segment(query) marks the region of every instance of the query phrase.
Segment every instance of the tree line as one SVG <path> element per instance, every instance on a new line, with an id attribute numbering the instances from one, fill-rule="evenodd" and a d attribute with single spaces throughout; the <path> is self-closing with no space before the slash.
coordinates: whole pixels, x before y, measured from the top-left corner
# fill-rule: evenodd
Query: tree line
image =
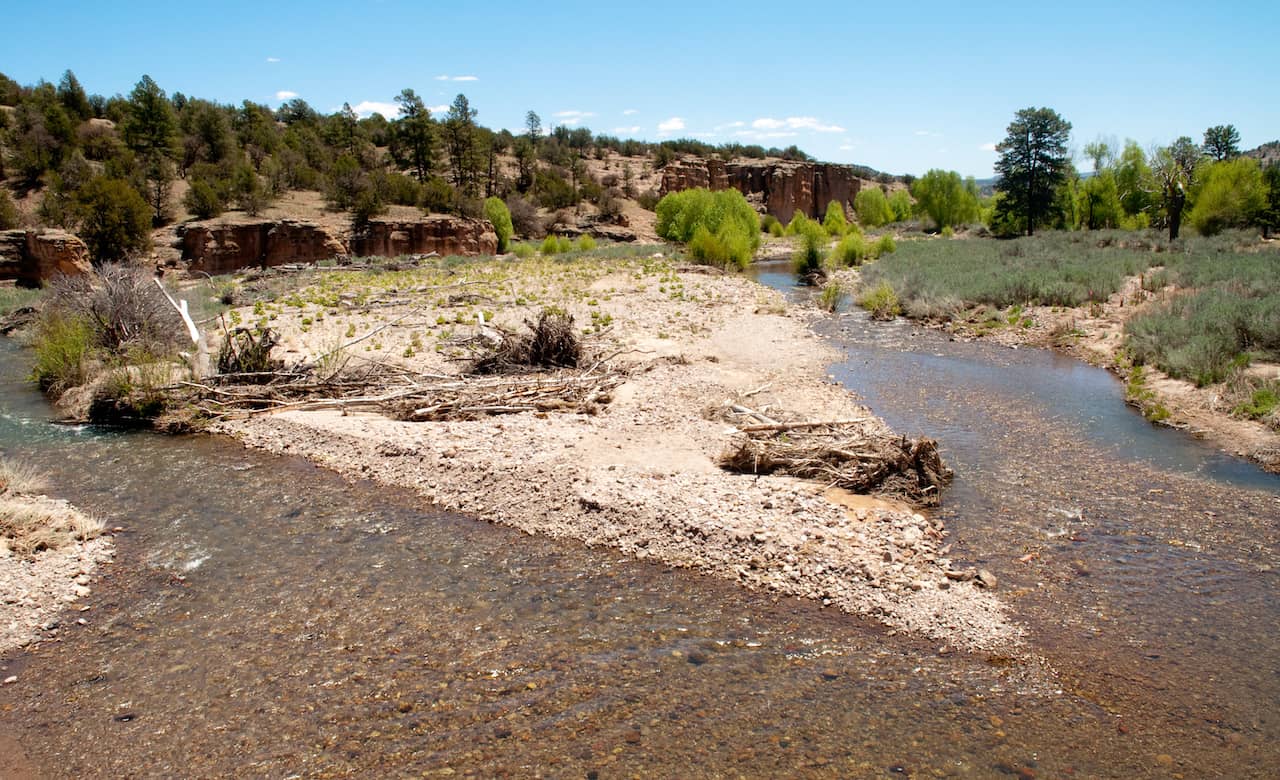
<path id="1" fill-rule="evenodd" d="M 1120 149 L 1103 139 L 1088 143 L 1082 149 L 1092 168 L 1083 175 L 1075 168 L 1068 147 L 1071 124 L 1048 107 L 1018 110 L 997 150 L 995 196 L 984 200 L 972 178 L 965 183 L 956 172 L 933 170 L 911 184 L 918 211 L 941 229 L 981 221 L 997 235 L 1031 235 L 1038 228 L 1077 230 L 1161 228 L 1176 240 L 1186 220 L 1202 235 L 1212 235 L 1228 228 L 1260 228 L 1266 235 L 1280 227 L 1280 165 L 1263 168 L 1257 160 L 1241 155 L 1238 130 L 1231 124 L 1207 128 L 1200 145 L 1187 135 L 1147 151 L 1130 139 Z"/>

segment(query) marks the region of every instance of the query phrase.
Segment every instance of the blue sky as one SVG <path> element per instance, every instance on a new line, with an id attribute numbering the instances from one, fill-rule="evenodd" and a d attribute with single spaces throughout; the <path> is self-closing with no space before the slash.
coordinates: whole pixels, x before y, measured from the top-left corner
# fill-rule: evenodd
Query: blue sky
<path id="1" fill-rule="evenodd" d="M 225 102 L 249 99 L 274 105 L 294 93 L 324 112 L 348 103 L 366 110 L 394 111 L 393 97 L 409 86 L 435 107 L 464 92 L 487 126 L 521 128 L 526 110 L 537 110 L 545 124 L 581 124 L 601 132 L 652 140 L 684 136 L 785 146 L 794 143 L 820 159 L 864 164 L 895 173 L 921 173 L 936 166 L 980 177 L 991 176 L 994 151 L 1016 109 L 1048 105 L 1073 123 L 1074 147 L 1098 138 L 1135 139 L 1145 147 L 1187 134 L 1198 140 L 1209 125 L 1234 123 L 1247 149 L 1280 137 L 1280 103 L 1274 96 L 1280 65 L 1280 3 L 1270 2 L 1004 3 L 706 3 L 653 1 L 615 6 L 604 2 L 290 2 L 17 3 L 6 11 L 0 70 L 21 83 L 56 79 L 70 67 L 90 92 L 126 94 L 145 72 L 166 89 Z"/>

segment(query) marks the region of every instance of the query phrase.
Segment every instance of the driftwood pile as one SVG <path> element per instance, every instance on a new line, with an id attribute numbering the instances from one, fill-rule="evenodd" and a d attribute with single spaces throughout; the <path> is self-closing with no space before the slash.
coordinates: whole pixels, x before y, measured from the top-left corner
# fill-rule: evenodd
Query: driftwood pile
<path id="1" fill-rule="evenodd" d="M 476 340 L 478 356 L 466 375 L 426 374 L 386 363 L 370 362 L 363 370 L 322 371 L 321 363 L 331 362 L 332 354 L 321 357 L 315 366 L 303 365 L 287 368 L 269 356 L 277 338 L 271 330 L 256 333 L 241 328 L 228 333 L 219 357 L 219 373 L 200 382 L 184 383 L 198 393 L 197 409 L 212 419 L 289 410 L 338 409 L 376 411 L 397 419 L 413 421 L 466 420 L 511 413 L 562 411 L 593 414 L 612 400 L 612 392 L 623 380 L 622 374 L 611 367 L 608 357 L 597 360 L 588 368 L 579 368 L 585 353 L 570 316 L 556 310 L 544 310 L 536 323 L 528 322 L 528 334 L 508 334 L 486 327 Z"/>
<path id="2" fill-rule="evenodd" d="M 872 417 L 842 420 L 781 422 L 745 407 L 734 405 L 724 415 L 738 425 L 733 440 L 719 458 L 721 467 L 734 472 L 753 474 L 782 474 L 825 482 L 830 487 L 839 487 L 857 493 L 873 493 L 899 498 L 915 506 L 936 506 L 940 501 L 942 488 L 951 480 L 952 472 L 942 463 L 935 440 L 926 438 L 912 439 L 888 434 Z"/>

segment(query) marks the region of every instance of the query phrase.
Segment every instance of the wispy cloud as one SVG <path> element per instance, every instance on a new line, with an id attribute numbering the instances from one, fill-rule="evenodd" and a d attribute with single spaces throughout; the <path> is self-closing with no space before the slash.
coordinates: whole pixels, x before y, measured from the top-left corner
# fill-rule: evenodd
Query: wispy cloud
<path id="1" fill-rule="evenodd" d="M 785 129 L 794 131 L 805 130 L 822 133 L 845 133 L 846 129 L 840 126 L 822 121 L 815 117 L 803 116 L 799 117 L 788 117 L 784 119 L 769 117 L 758 118 L 750 124 L 755 130 L 770 131 Z"/>
<path id="2" fill-rule="evenodd" d="M 853 151 L 858 147 L 854 144 L 850 143 L 848 144 L 843 144 L 838 147 L 839 150 L 844 151 Z"/>
<path id="3" fill-rule="evenodd" d="M 794 137 L 798 135 L 798 132 L 790 130 L 763 130 L 746 129 L 735 131 L 734 135 L 738 137 L 755 140 L 764 140 Z"/>
<path id="4" fill-rule="evenodd" d="M 625 116 L 630 116 L 639 113 L 637 109 L 626 109 L 621 113 Z"/>
<path id="5" fill-rule="evenodd" d="M 477 76 L 469 75 L 452 76 L 444 74 L 434 77 L 435 80 L 440 81 L 467 82 L 472 82 L 480 80 Z"/>
<path id="6" fill-rule="evenodd" d="M 996 142 L 988 142 L 980 145 L 977 149 L 990 152 L 996 152 Z"/>
<path id="7" fill-rule="evenodd" d="M 685 129 L 685 123 L 682 117 L 672 117 L 659 123 L 657 127 L 660 135 L 669 135 L 675 132 L 680 131 Z"/>
<path id="8" fill-rule="evenodd" d="M 385 117 L 394 117 L 398 112 L 398 105 L 394 103 L 365 100 L 351 107 L 359 117 L 364 118 L 376 113 L 381 114 Z"/>
<path id="9" fill-rule="evenodd" d="M 641 126 L 629 126 L 625 127 L 616 127 L 612 129 L 612 132 L 616 134 L 630 134 L 632 135 L 637 134 L 642 130 Z"/>
<path id="10" fill-rule="evenodd" d="M 266 63 L 277 63 L 281 62 L 281 58 L 270 56 L 266 58 Z"/>
<path id="11" fill-rule="evenodd" d="M 441 105 L 429 106 L 427 107 L 429 112 L 433 114 L 444 114 L 448 112 L 451 106 L 447 104 L 439 104 Z"/>
<path id="12" fill-rule="evenodd" d="M 914 130 L 914 135 L 921 137 L 942 137 L 943 133 L 927 130 Z"/>
<path id="13" fill-rule="evenodd" d="M 567 125 L 575 125 L 581 122 L 585 119 L 596 116 L 594 112 L 574 110 L 565 110 L 553 113 L 553 117 L 559 120 L 560 124 Z"/>
<path id="14" fill-rule="evenodd" d="M 280 90 L 275 93 L 276 100 L 287 100 L 298 97 L 298 93 L 288 90 Z"/>

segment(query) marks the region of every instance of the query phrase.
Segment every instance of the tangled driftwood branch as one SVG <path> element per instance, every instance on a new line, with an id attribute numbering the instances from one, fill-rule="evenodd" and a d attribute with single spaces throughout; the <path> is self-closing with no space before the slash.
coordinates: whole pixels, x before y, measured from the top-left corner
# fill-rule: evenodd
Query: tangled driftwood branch
<path id="1" fill-rule="evenodd" d="M 872 424 L 874 417 L 827 421 L 777 422 L 743 406 L 730 408 L 729 413 L 743 419 L 769 421 L 740 427 L 718 462 L 726 470 L 754 474 L 782 474 L 820 481 L 858 493 L 875 493 L 893 495 L 919 507 L 939 504 L 941 488 L 951 480 L 952 472 L 942 463 L 935 441 L 927 438 L 912 439 L 895 436 Z"/>

